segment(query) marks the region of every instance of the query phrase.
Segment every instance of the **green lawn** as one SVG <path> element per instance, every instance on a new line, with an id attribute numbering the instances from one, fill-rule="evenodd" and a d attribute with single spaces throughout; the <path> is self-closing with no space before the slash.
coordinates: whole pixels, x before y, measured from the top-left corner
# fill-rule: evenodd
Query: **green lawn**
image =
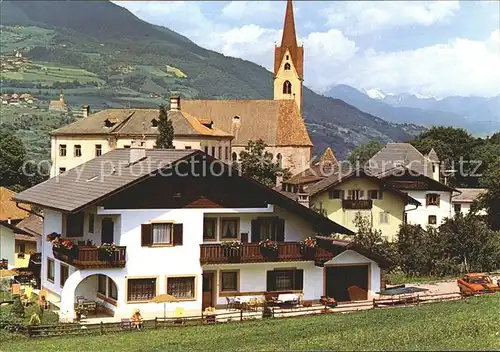
<path id="1" fill-rule="evenodd" d="M 56 350 L 73 351 L 161 351 L 193 350 L 216 351 L 327 350 L 500 350 L 500 294 L 482 297 L 476 297 L 461 301 L 432 304 L 409 308 L 384 309 L 344 314 L 331 314 L 311 317 L 259 320 L 249 322 L 224 324 L 213 326 L 204 326 L 143 331 L 100 336 L 37 339 L 29 340 L 19 338 L 3 344 L 1 351 L 52 351 Z"/>

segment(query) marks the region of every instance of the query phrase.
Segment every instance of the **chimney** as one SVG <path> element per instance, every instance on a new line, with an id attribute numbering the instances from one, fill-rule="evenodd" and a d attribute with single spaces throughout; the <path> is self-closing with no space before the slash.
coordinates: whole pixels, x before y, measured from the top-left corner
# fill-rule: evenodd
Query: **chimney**
<path id="1" fill-rule="evenodd" d="M 308 208 L 310 207 L 309 196 L 308 194 L 304 193 L 298 193 L 298 200 L 297 198 L 298 203 Z"/>
<path id="2" fill-rule="evenodd" d="M 133 140 L 131 143 L 129 158 L 129 164 L 133 164 L 138 162 L 146 158 L 146 151 L 145 142 L 140 140 Z"/>
<path id="3" fill-rule="evenodd" d="M 178 111 L 181 109 L 180 96 L 178 95 L 172 95 L 170 98 L 170 110 L 173 111 Z"/>
<path id="4" fill-rule="evenodd" d="M 89 116 L 90 112 L 90 106 L 88 105 L 84 105 L 82 110 L 82 114 L 83 118 L 85 118 Z"/>

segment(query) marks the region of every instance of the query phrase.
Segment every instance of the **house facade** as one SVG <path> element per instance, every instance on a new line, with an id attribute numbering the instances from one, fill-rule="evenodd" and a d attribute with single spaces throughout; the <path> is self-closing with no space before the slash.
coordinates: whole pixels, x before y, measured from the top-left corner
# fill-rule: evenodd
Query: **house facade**
<path id="1" fill-rule="evenodd" d="M 471 206 L 475 200 L 478 200 L 481 195 L 487 192 L 487 189 L 481 188 L 457 188 L 454 193 L 452 197 L 452 204 L 454 213 L 461 213 L 466 216 L 470 212 Z M 486 210 L 483 209 L 478 212 L 479 215 L 486 215 Z"/>
<path id="2" fill-rule="evenodd" d="M 222 160 L 237 162 L 240 154 L 250 142 L 261 139 L 266 143 L 268 152 L 272 153 L 274 161 L 279 162 L 283 168 L 288 168 L 293 174 L 308 169 L 312 156 L 313 145 L 307 131 L 302 115 L 303 70 L 304 60 L 303 47 L 298 45 L 296 35 L 292 1 L 288 0 L 281 45 L 275 47 L 273 95 L 273 100 L 182 100 L 177 96 L 171 98 L 169 116 L 173 123 L 175 132 L 174 145 L 176 149 L 199 149 L 212 156 Z M 142 143 L 148 148 L 154 148 L 157 132 L 158 109 L 107 109 L 94 114 L 89 114 L 89 107 L 85 105 L 82 119 L 52 132 L 51 149 L 52 168 L 51 178 L 113 149 L 128 147 L 135 141 Z"/>
<path id="3" fill-rule="evenodd" d="M 170 304 L 166 314 L 171 316 L 178 306 L 187 314 L 199 315 L 205 307 L 225 307 L 228 297 L 264 295 L 268 293 L 301 293 L 304 299 L 317 301 L 324 294 L 335 297 L 340 301 L 350 300 L 349 287 L 356 286 L 364 293 L 363 299 L 371 299 L 380 289 L 380 269 L 384 261 L 352 243 L 327 237 L 331 233 L 350 234 L 349 230 L 271 189 L 238 174 L 236 170 L 199 151 L 116 149 L 63 174 L 16 195 L 17 200 L 44 207 L 44 235 L 49 235 L 42 248 L 42 285 L 49 293 L 49 299 L 60 307 L 62 319 L 73 319 L 77 297 L 98 301 L 111 316 L 128 318 L 137 307 L 145 317 L 163 315 L 163 306 L 150 302 L 155 296 L 165 293 L 175 296 L 180 302 Z M 302 250 L 299 242 L 309 237 L 316 238 L 317 245 L 313 251 Z M 263 247 L 260 242 L 270 239 L 276 251 Z M 123 165 L 103 172 L 103 164 Z M 67 249 L 67 240 L 71 240 L 73 248 Z M 111 249 L 102 243 L 115 243 Z M 202 170 L 212 170 L 207 175 Z"/>

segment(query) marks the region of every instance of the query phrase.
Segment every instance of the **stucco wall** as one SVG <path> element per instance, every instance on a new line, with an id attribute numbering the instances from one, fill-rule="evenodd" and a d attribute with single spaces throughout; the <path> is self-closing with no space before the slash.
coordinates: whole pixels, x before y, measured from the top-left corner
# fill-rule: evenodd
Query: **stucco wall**
<path id="1" fill-rule="evenodd" d="M 342 200 L 338 199 L 330 199 L 328 190 L 311 198 L 311 203 L 317 207 L 321 207 L 326 210 L 328 218 L 352 230 L 356 230 L 353 222 L 358 211 L 364 216 L 368 216 L 372 222 L 374 228 L 382 231 L 382 235 L 387 237 L 388 240 L 394 240 L 404 219 L 405 200 L 394 192 L 384 191 L 382 199 L 373 200 L 373 206 L 371 210 L 355 210 L 342 208 Z M 332 188 L 333 189 L 344 190 L 346 198 L 347 196 L 347 191 L 351 189 L 358 189 L 364 191 L 364 199 L 368 199 L 368 190 L 380 190 L 380 185 L 377 183 L 368 179 L 360 178 L 348 180 Z M 380 223 L 380 214 L 385 212 L 388 213 L 388 223 Z"/>
<path id="2" fill-rule="evenodd" d="M 408 194 L 412 197 L 419 201 L 423 205 L 414 210 L 416 206 L 410 205 L 407 206 L 407 221 L 411 224 L 418 224 L 425 228 L 428 224 L 428 219 L 429 215 L 435 215 L 437 219 L 437 225 L 441 224 L 445 218 L 453 216 L 453 208 L 450 202 L 451 192 L 437 191 L 409 191 Z M 440 206 L 431 205 L 433 206 L 426 206 L 426 193 L 436 193 L 440 195 Z"/>
<path id="3" fill-rule="evenodd" d="M 13 231 L 10 229 L 0 225 L 0 259 L 8 259 L 8 268 L 15 268 L 15 241 Z"/>
<path id="4" fill-rule="evenodd" d="M 297 73 L 296 69 L 291 58 L 290 52 L 287 50 L 280 65 L 280 68 L 277 74 L 273 84 L 274 88 L 274 100 L 281 100 L 294 99 L 300 111 L 302 105 L 302 82 L 299 77 Z M 288 80 L 292 85 L 292 94 L 283 94 L 283 83 Z M 291 67 L 290 70 L 284 70 L 284 64 L 289 63 Z"/>

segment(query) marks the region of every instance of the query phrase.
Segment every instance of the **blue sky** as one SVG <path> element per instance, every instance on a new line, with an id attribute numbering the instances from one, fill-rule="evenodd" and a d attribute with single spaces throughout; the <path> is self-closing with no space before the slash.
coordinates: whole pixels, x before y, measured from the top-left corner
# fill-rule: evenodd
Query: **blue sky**
<path id="1" fill-rule="evenodd" d="M 500 94 L 500 1 L 452 1 L 365 1 L 361 2 L 341 1 L 294 1 L 295 17 L 299 39 L 305 48 L 305 84 L 320 92 L 335 84 L 348 84 L 360 89 L 378 88 L 389 93 L 415 93 L 439 97 L 451 95 L 464 95 L 494 96 Z M 201 46 L 232 56 L 250 60 L 271 69 L 274 43 L 280 40 L 286 3 L 282 1 L 143 1 L 114 2 L 127 8 L 138 17 L 148 22 L 167 27 L 186 36 Z"/>

